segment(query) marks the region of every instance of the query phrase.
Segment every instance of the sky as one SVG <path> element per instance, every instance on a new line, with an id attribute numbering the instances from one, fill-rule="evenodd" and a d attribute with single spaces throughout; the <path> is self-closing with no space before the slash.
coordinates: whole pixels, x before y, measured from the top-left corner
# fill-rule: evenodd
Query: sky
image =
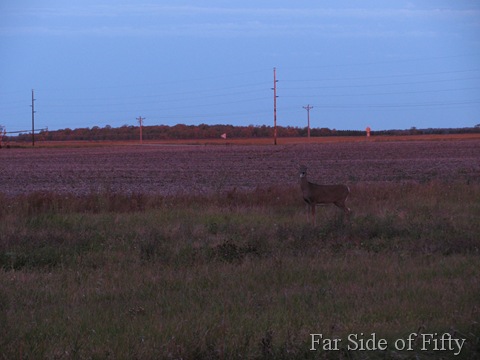
<path id="1" fill-rule="evenodd" d="M 310 111 L 311 127 L 364 130 L 369 125 L 373 130 L 423 128 L 472 127 L 480 123 L 480 2 L 476 0 L 420 0 L 416 1 L 352 0 L 164 0 L 160 1 L 128 0 L 1 0 L 0 5 L 0 125 L 13 132 L 31 129 L 31 97 L 34 89 L 35 129 L 55 129 L 137 125 L 137 117 L 144 117 L 144 125 L 206 124 L 273 125 L 273 79 L 275 67 L 277 82 L 277 125 L 307 127 L 307 105 L 314 106 Z"/>

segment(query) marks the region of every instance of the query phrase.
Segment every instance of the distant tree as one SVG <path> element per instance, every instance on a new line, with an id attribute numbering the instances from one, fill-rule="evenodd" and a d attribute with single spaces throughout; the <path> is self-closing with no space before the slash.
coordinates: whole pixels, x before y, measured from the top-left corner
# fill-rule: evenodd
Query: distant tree
<path id="1" fill-rule="evenodd" d="M 143 127 L 143 138 L 151 140 L 182 139 L 210 139 L 219 138 L 223 133 L 227 133 L 228 138 L 250 138 L 254 137 L 263 138 L 273 137 L 273 127 L 265 125 L 234 126 L 222 124 L 210 125 L 204 123 L 197 125 L 178 124 L 173 126 L 161 125 L 152 125 Z M 106 125 L 103 129 L 95 125 L 91 128 L 61 129 L 44 133 L 42 139 L 55 141 L 70 140 L 126 140 L 139 139 L 139 126 L 126 125 L 116 128 Z M 414 127 L 403 130 L 383 130 L 373 131 L 372 135 L 403 135 L 426 134 L 449 134 L 480 133 L 480 123 L 473 127 L 463 128 L 453 128 L 449 129 L 439 128 L 418 129 Z M 325 128 L 311 128 L 311 136 L 364 136 L 364 130 L 340 130 Z M 278 137 L 307 137 L 307 128 L 287 126 L 277 126 Z M 28 133 L 23 133 L 13 137 L 9 137 L 9 141 L 30 141 L 32 136 Z"/>

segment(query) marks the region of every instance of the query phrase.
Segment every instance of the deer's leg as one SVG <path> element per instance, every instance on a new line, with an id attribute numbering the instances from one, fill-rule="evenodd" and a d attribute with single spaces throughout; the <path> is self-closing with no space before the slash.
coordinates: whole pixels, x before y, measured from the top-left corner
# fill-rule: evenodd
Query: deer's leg
<path id="1" fill-rule="evenodd" d="M 312 219 L 313 225 L 314 226 L 316 226 L 316 206 L 314 202 L 311 206 Z"/>
<path id="2" fill-rule="evenodd" d="M 334 205 L 335 205 L 343 210 L 345 215 L 346 215 L 347 219 L 349 219 L 351 211 L 347 206 L 346 206 L 344 201 L 340 201 L 342 202 L 335 202 Z"/>
<path id="3" fill-rule="evenodd" d="M 342 203 L 344 211 L 347 216 L 350 215 L 351 211 L 350 208 L 347 207 L 344 200 L 343 202 L 342 202 Z"/>

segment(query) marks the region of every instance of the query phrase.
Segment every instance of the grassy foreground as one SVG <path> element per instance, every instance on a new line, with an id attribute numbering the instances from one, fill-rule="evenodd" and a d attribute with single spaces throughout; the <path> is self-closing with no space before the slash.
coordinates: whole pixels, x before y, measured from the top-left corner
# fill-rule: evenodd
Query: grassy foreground
<path id="1" fill-rule="evenodd" d="M 319 208 L 316 228 L 307 224 L 306 211 L 297 188 L 274 188 L 209 196 L 156 197 L 144 195 L 94 194 L 82 197 L 56 194 L 34 194 L 13 199 L 0 195 L 0 359 L 68 359 L 72 358 L 115 359 L 297 359 L 390 358 L 394 359 L 435 358 L 480 358 L 480 184 L 429 183 L 425 184 L 356 184 L 348 205 L 355 211 L 348 220 L 334 207 Z M 393 344 L 419 330 L 425 333 L 449 334 L 466 341 L 458 357 L 450 350 L 422 349 L 418 338 L 412 351 L 399 351 Z M 388 342 L 387 350 L 360 351 L 348 349 L 348 335 L 370 338 L 372 333 Z M 311 350 L 311 333 L 321 333 L 326 338 L 341 338 L 339 350 Z"/>

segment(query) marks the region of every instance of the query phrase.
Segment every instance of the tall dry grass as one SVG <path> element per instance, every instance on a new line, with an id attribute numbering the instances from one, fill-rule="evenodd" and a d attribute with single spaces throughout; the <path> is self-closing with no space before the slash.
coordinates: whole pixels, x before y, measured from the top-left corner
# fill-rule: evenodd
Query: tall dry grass
<path id="1" fill-rule="evenodd" d="M 207 196 L 157 197 L 108 193 L 77 197 L 45 193 L 11 198 L 0 196 L 0 358 L 146 358 L 220 359 L 337 358 L 434 358 L 453 354 L 419 351 L 401 354 L 390 349 L 385 352 L 349 352 L 344 348 L 338 352 L 309 352 L 309 333 L 318 333 L 345 339 L 348 334 L 372 333 L 393 340 L 415 331 L 422 325 L 428 332 L 453 332 L 467 340 L 461 356 L 468 358 L 479 357 L 480 241 L 480 186 L 453 183 L 393 184 L 382 183 L 353 185 L 349 206 L 355 211 L 349 219 L 331 206 L 320 209 L 316 228 L 308 224 L 304 207 L 298 188 L 272 188 Z"/>

